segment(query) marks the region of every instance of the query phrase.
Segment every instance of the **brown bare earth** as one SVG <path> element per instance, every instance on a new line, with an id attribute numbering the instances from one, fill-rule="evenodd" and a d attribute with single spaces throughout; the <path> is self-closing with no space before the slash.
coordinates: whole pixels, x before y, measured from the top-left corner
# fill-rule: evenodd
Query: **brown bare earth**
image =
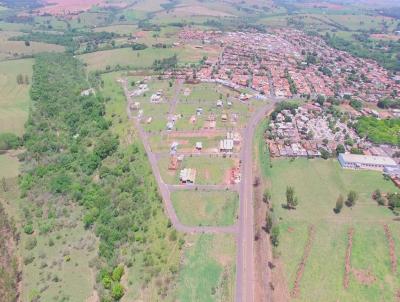
<path id="1" fill-rule="evenodd" d="M 315 233 L 315 229 L 314 225 L 310 225 L 308 231 L 308 237 L 306 245 L 304 249 L 304 253 L 301 261 L 298 267 L 297 274 L 296 272 L 296 277 L 293 288 L 291 294 L 292 297 L 295 298 L 299 297 L 300 291 L 300 284 L 304 271 L 307 260 L 311 251 Z"/>
<path id="2" fill-rule="evenodd" d="M 351 254 L 353 237 L 354 233 L 354 229 L 352 228 L 351 227 L 348 231 L 348 243 L 346 251 L 345 262 L 345 267 L 344 284 L 344 288 L 347 289 L 349 285 L 351 269 Z"/>
<path id="3" fill-rule="evenodd" d="M 272 262 L 272 256 L 270 243 L 268 235 L 264 229 L 265 225 L 265 219 L 268 208 L 267 204 L 262 201 L 262 190 L 263 186 L 260 185 L 254 188 L 254 193 L 255 205 L 254 209 L 255 221 L 255 245 L 254 243 L 255 251 L 255 293 L 254 295 L 255 301 L 272 301 L 268 295 L 271 291 L 269 284 L 271 277 L 271 271 L 268 265 L 268 261 Z"/>
<path id="4" fill-rule="evenodd" d="M 393 237 L 389 228 L 387 224 L 384 224 L 384 229 L 386 237 L 388 241 L 390 258 L 391 260 L 391 269 L 393 273 L 396 273 L 397 271 L 397 259 L 395 251 L 395 243 L 393 239 Z"/>
<path id="5" fill-rule="evenodd" d="M 363 270 L 355 269 L 353 267 L 352 272 L 356 280 L 361 284 L 365 285 L 369 285 L 373 284 L 376 280 L 376 278 L 371 272 L 367 270 Z"/>
<path id="6" fill-rule="evenodd" d="M 37 12 L 41 14 L 46 13 L 56 15 L 61 15 L 74 14 L 83 11 L 87 11 L 95 5 L 99 5 L 105 1 L 101 0 L 87 0 L 83 1 L 79 0 L 52 0 L 50 1 L 46 1 L 47 5 L 39 9 Z"/>

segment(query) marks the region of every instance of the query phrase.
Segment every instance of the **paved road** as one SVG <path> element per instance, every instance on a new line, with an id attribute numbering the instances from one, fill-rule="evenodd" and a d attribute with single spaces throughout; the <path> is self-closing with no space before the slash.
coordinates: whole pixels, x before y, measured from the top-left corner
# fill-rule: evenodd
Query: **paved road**
<path id="1" fill-rule="evenodd" d="M 271 102 L 264 106 L 251 117 L 244 131 L 241 156 L 242 164 L 242 180 L 239 186 L 240 209 L 239 212 L 239 231 L 237 235 L 237 239 L 238 245 L 237 250 L 236 273 L 236 302 L 254 302 L 254 280 L 255 276 L 254 267 L 254 217 L 253 194 L 253 138 L 257 126 L 265 116 L 266 113 L 274 107 L 276 99 L 272 99 Z"/>

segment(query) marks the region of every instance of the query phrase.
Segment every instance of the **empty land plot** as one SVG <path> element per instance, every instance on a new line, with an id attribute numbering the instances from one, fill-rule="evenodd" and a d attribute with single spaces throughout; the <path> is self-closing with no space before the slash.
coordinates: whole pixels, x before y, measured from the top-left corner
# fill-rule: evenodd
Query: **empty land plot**
<path id="1" fill-rule="evenodd" d="M 85 301 L 92 293 L 95 281 L 95 277 L 94 273 L 89 266 L 90 261 L 97 256 L 97 239 L 89 230 L 85 230 L 82 222 L 81 213 L 81 209 L 75 206 L 58 205 L 60 213 L 63 211 L 67 217 L 63 218 L 58 218 L 57 222 L 63 225 L 58 229 L 54 227 L 55 222 L 50 218 L 42 220 L 40 224 L 34 224 L 35 232 L 33 235 L 29 235 L 23 234 L 21 239 L 22 255 L 25 263 L 22 274 L 22 292 L 21 296 L 23 301 L 31 301 L 32 298 L 39 297 L 44 301 L 66 300 L 75 301 Z M 52 229 L 47 235 L 39 233 L 40 230 L 45 228 L 50 225 Z M 32 238 L 36 238 L 37 244 L 33 249 L 27 247 Z"/>
<path id="2" fill-rule="evenodd" d="M 229 158 L 225 158 L 204 156 L 205 157 L 185 157 L 179 169 L 187 168 L 191 168 L 196 170 L 196 177 L 195 184 L 202 185 L 219 185 L 228 184 L 226 181 L 226 175 L 229 169 L 234 167 L 234 160 Z M 180 170 L 174 171 L 168 170 L 169 162 L 170 161 L 169 157 L 162 157 L 159 161 L 160 172 L 164 181 L 169 184 L 179 184 L 179 174 Z"/>
<path id="3" fill-rule="evenodd" d="M 234 225 L 236 218 L 238 203 L 238 197 L 236 193 L 227 191 L 177 191 L 172 193 L 172 199 L 175 209 L 180 220 L 183 224 L 195 226 L 223 226 Z"/>
<path id="4" fill-rule="evenodd" d="M 297 159 L 293 161 L 283 159 L 272 161 L 272 168 L 268 168 L 272 187 L 272 199 L 274 206 L 274 212 L 280 220 L 279 224 L 280 232 L 280 242 L 277 252 L 283 265 L 284 273 L 289 288 L 293 288 L 297 269 L 302 257 L 302 253 L 307 241 L 307 228 L 310 223 L 315 225 L 315 237 L 309 254 L 300 285 L 300 294 L 296 301 L 329 301 L 333 298 L 342 301 L 376 301 L 378 296 L 393 299 L 399 281 L 398 276 L 392 276 L 389 252 L 382 223 L 385 222 L 393 225 L 393 214 L 386 208 L 378 206 L 371 198 L 372 192 L 378 187 L 384 192 L 393 192 L 398 190 L 390 181 L 385 181 L 380 172 L 343 170 L 336 160 L 315 160 Z M 351 266 L 357 270 L 351 273 L 349 289 L 345 290 L 343 286 L 345 259 L 349 226 L 355 228 L 351 260 Z M 334 214 L 333 209 L 340 193 L 346 196 L 350 190 L 355 190 L 359 196 L 356 204 L 352 209 L 344 207 L 340 214 Z M 285 203 L 285 192 L 288 185 L 293 186 L 299 199 L 299 204 L 296 210 L 290 211 L 283 209 L 281 205 Z M 355 276 L 362 279 L 364 270 L 370 270 L 377 280 L 373 284 L 366 285 L 355 279 Z M 300 247 L 295 249 L 290 248 L 294 246 Z M 370 278 L 366 272 L 365 278 Z"/>
<path id="5" fill-rule="evenodd" d="M 23 56 L 30 56 L 42 52 L 61 52 L 65 49 L 63 46 L 52 44 L 37 42 L 30 42 L 30 46 L 26 46 L 24 41 L 10 41 L 9 38 L 16 36 L 24 35 L 22 33 L 18 32 L 0 31 L 0 60 L 16 58 Z"/>
<path id="6" fill-rule="evenodd" d="M 24 132 L 24 124 L 28 116 L 30 100 L 29 93 L 32 71 L 33 59 L 24 59 L 22 60 L 16 60 L 0 62 L 0 132 L 11 132 L 20 135 Z M 20 73 L 24 79 L 24 84 L 17 84 L 17 77 Z M 29 83 L 27 85 L 25 77 L 27 77 Z"/>
<path id="7" fill-rule="evenodd" d="M 17 176 L 18 176 L 19 166 L 19 162 L 17 158 L 18 157 L 11 156 L 7 154 L 1 154 L 0 157 L 0 179 L 5 178 L 13 178 Z"/>
<path id="8" fill-rule="evenodd" d="M 139 28 L 135 25 L 125 24 L 116 24 L 114 25 L 106 26 L 102 27 L 98 27 L 94 30 L 97 32 L 111 32 L 116 33 L 122 35 L 127 35 L 134 34 L 138 29 Z"/>
<path id="9" fill-rule="evenodd" d="M 171 148 L 172 143 L 177 142 L 178 144 L 178 152 L 191 152 L 195 150 L 195 145 L 197 142 L 201 142 L 203 146 L 203 151 L 207 152 L 214 151 L 218 150 L 220 140 L 224 138 L 223 136 L 218 136 L 210 138 L 206 137 L 188 137 L 170 138 L 166 135 L 155 134 L 150 136 L 149 141 L 153 152 L 165 152 L 170 151 L 170 146 Z"/>
<path id="10" fill-rule="evenodd" d="M 235 284 L 235 240 L 234 236 L 225 234 L 217 235 L 204 235 L 193 235 L 187 238 L 187 246 L 181 270 L 179 274 L 179 279 L 177 287 L 177 295 L 179 301 L 193 301 L 202 302 L 223 301 L 230 302 L 234 301 Z"/>
<path id="11" fill-rule="evenodd" d="M 150 68 L 156 58 L 161 59 L 169 57 L 177 53 L 174 49 L 158 49 L 148 48 L 144 50 L 138 51 L 134 51 L 130 48 L 123 48 L 119 49 L 115 49 L 80 55 L 79 57 L 83 62 L 87 64 L 89 71 L 98 70 L 106 70 L 107 67 L 114 68 L 118 65 L 121 66 L 128 66 L 134 69 L 141 69 Z"/>

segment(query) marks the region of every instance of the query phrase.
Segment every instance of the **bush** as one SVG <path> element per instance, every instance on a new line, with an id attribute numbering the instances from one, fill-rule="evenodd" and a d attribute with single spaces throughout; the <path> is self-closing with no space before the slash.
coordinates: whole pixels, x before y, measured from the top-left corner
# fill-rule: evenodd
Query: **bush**
<path id="1" fill-rule="evenodd" d="M 26 225 L 24 227 L 24 232 L 29 235 L 33 234 L 34 232 L 33 226 L 30 224 Z"/>
<path id="2" fill-rule="evenodd" d="M 112 288 L 112 296 L 115 300 L 119 300 L 123 297 L 124 293 L 124 289 L 122 285 L 120 283 L 116 283 Z"/>
<path id="3" fill-rule="evenodd" d="M 271 230 L 271 233 L 270 238 L 272 243 L 276 248 L 279 244 L 279 233 L 280 235 L 279 227 L 277 226 L 273 226 Z"/>
<path id="4" fill-rule="evenodd" d="M 1 133 L 0 136 L 0 150 L 5 150 L 16 149 L 21 146 L 21 142 L 22 142 L 20 138 L 14 134 L 10 133 Z"/>
<path id="5" fill-rule="evenodd" d="M 124 273 L 124 268 L 123 266 L 119 266 L 115 268 L 112 273 L 112 278 L 114 281 L 118 281 L 119 282 L 121 280 L 122 276 Z"/>
<path id="6" fill-rule="evenodd" d="M 37 244 L 37 241 L 35 237 L 29 237 L 26 242 L 25 247 L 27 250 L 31 250 L 35 248 Z"/>

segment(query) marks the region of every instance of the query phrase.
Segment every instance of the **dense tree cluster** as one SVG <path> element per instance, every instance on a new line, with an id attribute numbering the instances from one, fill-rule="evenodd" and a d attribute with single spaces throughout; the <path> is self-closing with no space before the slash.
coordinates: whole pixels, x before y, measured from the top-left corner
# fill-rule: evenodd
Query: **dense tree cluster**
<path id="1" fill-rule="evenodd" d="M 354 126 L 357 132 L 361 137 L 365 137 L 372 142 L 378 144 L 384 144 L 399 145 L 400 143 L 399 130 L 400 132 L 400 119 L 389 119 L 381 120 L 376 118 L 370 117 L 361 117 Z"/>
<path id="2" fill-rule="evenodd" d="M 135 256 L 143 254 L 143 276 L 149 281 L 167 267 L 165 274 L 175 275 L 178 263 L 171 262 L 166 265 L 168 254 L 160 254 L 156 248 L 168 249 L 170 242 L 178 241 L 180 247 L 184 244 L 163 214 L 161 202 L 156 185 L 142 147 L 136 143 L 126 149 L 119 148 L 119 141 L 109 129 L 110 124 L 105 118 L 104 100 L 100 94 L 81 97 L 81 92 L 88 87 L 85 74 L 80 62 L 71 56 L 64 54 L 47 54 L 36 57 L 31 95 L 34 105 L 29 118 L 24 138 L 26 148 L 24 173 L 20 180 L 22 196 L 36 203 L 43 193 L 52 195 L 46 202 L 54 202 L 57 198 L 73 200 L 85 209 L 83 219 L 86 228 L 92 228 L 100 239 L 98 268 L 101 273 L 100 281 L 102 301 L 119 300 L 125 291 L 117 279 L 114 280 L 109 288 L 104 286 L 104 276 L 113 274 L 113 270 L 121 265 L 131 266 L 133 260 L 120 254 L 120 247 L 124 246 L 135 249 Z M 30 234 L 34 233 L 32 220 L 36 218 L 26 210 L 24 232 Z M 153 219 L 164 225 L 154 229 Z M 51 233 L 51 226 L 47 231 Z"/>

